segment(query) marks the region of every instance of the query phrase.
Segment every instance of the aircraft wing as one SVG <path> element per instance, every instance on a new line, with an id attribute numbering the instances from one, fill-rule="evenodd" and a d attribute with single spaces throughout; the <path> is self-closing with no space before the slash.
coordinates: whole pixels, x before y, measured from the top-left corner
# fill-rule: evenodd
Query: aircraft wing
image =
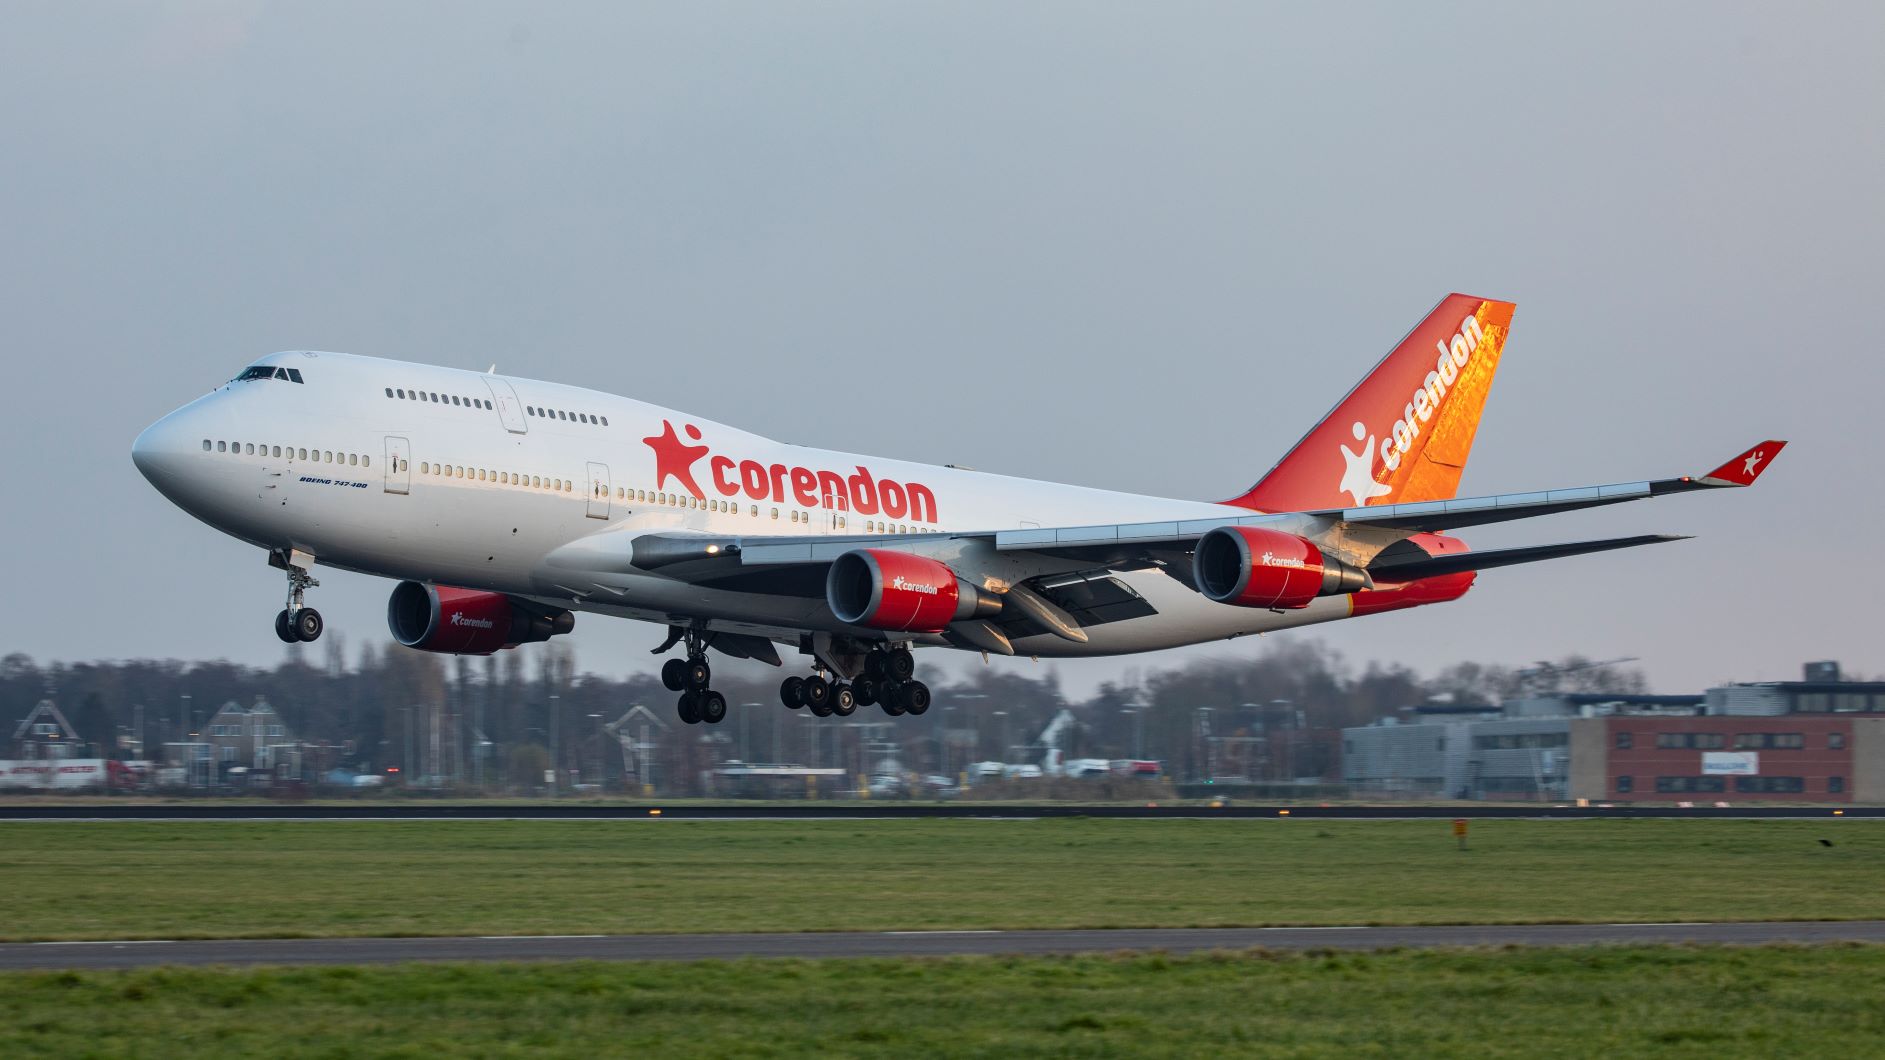
<path id="1" fill-rule="evenodd" d="M 1786 442 L 1766 440 L 1705 474 L 1625 483 L 1369 507 L 1120 524 L 890 535 L 766 536 L 661 533 L 634 537 L 631 556 L 620 557 L 643 571 L 661 570 L 684 580 L 717 580 L 741 570 L 806 566 L 820 567 L 859 547 L 922 549 L 956 541 L 984 541 L 999 553 L 1029 553 L 1092 564 L 1130 567 L 1149 565 L 1160 554 L 1186 550 L 1208 531 L 1223 526 L 1270 526 L 1316 538 L 1361 536 L 1379 542 L 1371 554 L 1406 536 L 1535 517 L 1691 491 L 1751 486 Z M 1617 539 L 1649 544 L 1648 539 Z"/>
<path id="2" fill-rule="evenodd" d="M 1170 521 L 985 531 L 817 536 L 718 535 L 689 532 L 594 536 L 559 550 L 558 565 L 599 574 L 634 569 L 718 589 L 819 598 L 824 595 L 826 568 L 843 554 L 865 548 L 907 551 L 977 568 L 1004 586 L 1029 588 L 1017 600 L 1043 596 L 1053 610 L 1043 611 L 1034 603 L 1000 622 L 1012 633 L 1095 624 L 1153 613 L 1151 606 L 1109 572 L 1157 567 L 1189 586 L 1191 577 L 1189 554 L 1201 536 L 1221 526 L 1264 526 L 1302 536 L 1364 568 L 1370 577 L 1387 584 L 1681 539 L 1671 535 L 1649 535 L 1486 551 L 1431 554 L 1405 539 L 1418 535 L 1699 490 L 1750 486 L 1786 443 L 1767 440 L 1704 474 L 1617 484 L 1381 506 Z"/>

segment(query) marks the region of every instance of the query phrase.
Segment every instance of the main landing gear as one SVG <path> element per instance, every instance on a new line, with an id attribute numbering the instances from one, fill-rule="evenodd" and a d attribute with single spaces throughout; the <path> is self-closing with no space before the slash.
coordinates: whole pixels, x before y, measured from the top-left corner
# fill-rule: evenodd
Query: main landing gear
<path id="1" fill-rule="evenodd" d="M 852 681 L 828 679 L 822 663 L 810 678 L 787 677 L 780 687 L 780 700 L 790 709 L 806 708 L 817 717 L 850 716 L 858 706 L 880 705 L 887 715 L 922 715 L 929 707 L 932 698 L 926 685 L 914 679 L 915 666 L 913 656 L 908 647 L 874 648 L 866 654 L 862 673 Z"/>
<path id="2" fill-rule="evenodd" d="M 724 695 L 710 688 L 712 673 L 705 657 L 706 641 L 698 631 L 688 630 L 683 635 L 686 645 L 686 659 L 669 659 L 662 667 L 662 681 L 669 690 L 680 693 L 677 703 L 677 715 L 686 724 L 718 724 L 726 717 L 727 705 Z"/>
<path id="3" fill-rule="evenodd" d="M 319 612 L 303 604 L 303 594 L 306 589 L 319 586 L 319 581 L 310 576 L 305 567 L 292 564 L 292 559 L 283 559 L 277 554 L 271 554 L 271 562 L 285 569 L 289 586 L 287 605 L 275 618 L 275 628 L 278 638 L 285 643 L 312 642 L 320 637 L 324 629 L 324 622 Z"/>

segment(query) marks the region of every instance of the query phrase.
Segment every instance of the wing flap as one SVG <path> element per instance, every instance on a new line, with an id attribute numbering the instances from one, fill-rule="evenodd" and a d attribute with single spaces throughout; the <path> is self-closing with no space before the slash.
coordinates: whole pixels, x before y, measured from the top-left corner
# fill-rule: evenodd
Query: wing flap
<path id="1" fill-rule="evenodd" d="M 1555 559 L 1598 552 L 1689 539 L 1683 535 L 1656 534 L 1555 544 L 1427 556 L 1415 549 L 1383 554 L 1366 569 L 1378 583 L 1410 582 L 1425 578 Z"/>

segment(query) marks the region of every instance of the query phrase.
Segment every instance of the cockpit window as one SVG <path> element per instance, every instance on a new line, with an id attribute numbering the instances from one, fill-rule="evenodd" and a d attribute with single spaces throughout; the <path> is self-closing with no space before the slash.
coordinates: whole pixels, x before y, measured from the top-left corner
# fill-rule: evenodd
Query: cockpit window
<path id="1" fill-rule="evenodd" d="M 235 381 L 245 381 L 265 379 L 277 379 L 297 383 L 304 383 L 300 369 L 278 367 L 265 365 L 257 365 L 246 369 L 236 377 Z"/>

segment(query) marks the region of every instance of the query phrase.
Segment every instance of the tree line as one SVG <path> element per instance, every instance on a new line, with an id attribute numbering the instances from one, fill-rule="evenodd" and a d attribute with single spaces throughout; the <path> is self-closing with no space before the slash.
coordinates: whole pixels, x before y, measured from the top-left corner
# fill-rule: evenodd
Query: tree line
<path id="1" fill-rule="evenodd" d="M 835 767 L 866 775 L 893 761 L 902 771 L 955 775 L 974 762 L 1040 762 L 1044 750 L 1035 739 L 1064 708 L 1073 716 L 1059 743 L 1064 758 L 1157 760 L 1171 776 L 1239 775 L 1272 780 L 1333 774 L 1337 729 L 1393 716 L 1421 703 L 1492 704 L 1519 694 L 1564 691 L 1643 692 L 1647 685 L 1640 670 L 1571 656 L 1550 665 L 1457 664 L 1431 674 L 1375 661 L 1358 667 L 1318 640 L 1272 640 L 1253 654 L 1131 674 L 1084 697 L 1066 696 L 1053 669 L 1034 675 L 998 667 L 977 668 L 934 687 L 934 704 L 926 717 L 891 719 L 868 707 L 848 719 L 818 719 L 777 705 L 779 670 L 717 658 L 716 684 L 732 706 L 724 724 L 686 727 L 674 718 L 671 693 L 652 674 L 615 678 L 579 671 L 571 648 L 553 641 L 479 658 L 438 656 L 393 645 L 367 644 L 350 653 L 342 636 L 332 633 L 316 645 L 291 645 L 275 667 L 168 660 L 39 663 L 18 652 L 0 659 L 0 718 L 12 729 L 42 698 L 56 701 L 94 757 L 130 757 L 139 740 L 158 759 L 165 744 L 192 741 L 224 703 L 269 702 L 295 739 L 320 748 L 319 767 L 398 775 L 410 783 L 493 790 L 540 788 L 549 769 L 565 784 L 657 783 L 665 794 L 700 790 L 703 771 L 730 760 Z M 620 729 L 633 742 L 647 736 L 647 749 L 624 748 L 612 726 L 637 704 L 648 711 Z"/>

